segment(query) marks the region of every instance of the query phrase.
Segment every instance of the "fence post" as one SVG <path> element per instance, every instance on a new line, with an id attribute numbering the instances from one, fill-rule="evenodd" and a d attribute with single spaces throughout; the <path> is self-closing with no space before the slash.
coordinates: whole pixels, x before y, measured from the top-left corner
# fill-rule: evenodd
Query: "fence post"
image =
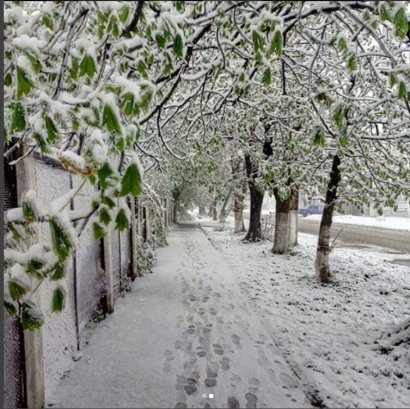
<path id="1" fill-rule="evenodd" d="M 104 259 L 105 273 L 106 289 L 107 311 L 110 314 L 114 312 L 114 293 L 113 276 L 112 259 L 111 228 L 108 228 L 107 235 L 103 238 L 104 248 Z"/>
<path id="2" fill-rule="evenodd" d="M 28 408 L 43 408 L 45 404 L 45 388 L 44 365 L 42 328 L 32 331 L 23 331 L 25 364 L 25 378 L 26 402 Z M 34 160 L 30 158 L 26 158 L 16 169 L 17 185 L 18 205 L 21 205 L 21 199 L 28 190 L 32 189 L 36 190 L 36 165 Z M 40 297 L 38 292 L 34 300 L 36 304 L 40 305 Z M 39 234 L 37 230 L 32 240 Z"/>
<path id="3" fill-rule="evenodd" d="M 31 409 L 38 408 L 43 408 L 45 404 L 44 366 L 43 361 L 43 345 L 42 330 L 40 329 L 30 331 L 24 331 L 24 338 L 26 377 L 26 393 L 27 407 Z"/>
<path id="4" fill-rule="evenodd" d="M 138 276 L 137 263 L 137 233 L 138 235 L 137 228 L 137 217 L 135 205 L 136 198 L 132 197 L 131 200 L 131 260 L 132 264 L 131 268 L 132 270 L 132 274 L 131 278 L 133 279 Z"/>

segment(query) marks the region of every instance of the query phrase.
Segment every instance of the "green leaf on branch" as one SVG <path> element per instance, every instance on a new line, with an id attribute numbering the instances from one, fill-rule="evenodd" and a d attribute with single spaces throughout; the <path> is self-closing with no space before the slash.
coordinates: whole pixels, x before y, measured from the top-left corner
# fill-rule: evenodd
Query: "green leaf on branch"
<path id="1" fill-rule="evenodd" d="M 54 26 L 52 17 L 49 13 L 45 13 L 47 14 L 44 14 L 42 21 L 44 25 L 52 31 L 54 30 Z"/>
<path id="2" fill-rule="evenodd" d="M 116 115 L 114 111 L 110 105 L 109 104 L 105 104 L 103 110 L 103 126 L 105 126 L 109 132 L 116 133 L 114 134 L 120 135 L 121 133 L 121 126 L 119 118 Z"/>
<path id="3" fill-rule="evenodd" d="M 36 55 L 36 54 L 31 51 L 26 49 L 24 52 L 27 57 L 29 60 L 33 68 L 33 70 L 37 75 L 41 70 L 42 66 L 39 60 Z"/>
<path id="4" fill-rule="evenodd" d="M 123 24 L 127 21 L 129 15 L 130 9 L 128 5 L 126 4 L 125 6 L 121 8 L 118 14 L 118 16 L 120 20 Z"/>
<path id="5" fill-rule="evenodd" d="M 13 301 L 19 300 L 29 291 L 29 287 L 19 279 L 10 279 L 8 282 L 8 288 L 10 296 L 11 297 Z"/>
<path id="6" fill-rule="evenodd" d="M 386 4 L 381 3 L 379 9 L 379 13 L 381 21 L 383 21 L 390 20 L 391 18 L 390 14 L 387 8 Z"/>
<path id="7" fill-rule="evenodd" d="M 139 103 L 139 106 L 145 111 L 147 111 L 152 100 L 153 94 L 151 90 L 148 90 L 143 94 Z"/>
<path id="8" fill-rule="evenodd" d="M 53 250 L 57 257 L 60 262 L 64 262 L 68 257 L 73 246 L 73 245 L 69 236 L 65 229 L 62 227 L 60 222 L 53 216 L 49 221 L 50 230 Z"/>
<path id="9" fill-rule="evenodd" d="M 337 43 L 338 49 L 342 52 L 347 51 L 348 49 L 348 47 L 346 41 L 343 37 L 340 37 L 338 41 L 338 45 Z"/>
<path id="10" fill-rule="evenodd" d="M 345 132 L 341 134 L 339 138 L 339 145 L 344 148 L 345 147 L 347 147 L 349 143 L 349 139 L 346 133 Z"/>
<path id="11" fill-rule="evenodd" d="M 334 109 L 332 117 L 336 125 L 339 129 L 341 129 L 343 125 L 343 121 L 344 111 L 343 106 L 342 104 L 338 104 Z"/>
<path id="12" fill-rule="evenodd" d="M 54 312 L 62 312 L 65 306 L 65 290 L 60 286 L 56 288 L 55 288 L 53 292 L 51 304 L 51 311 Z"/>
<path id="13" fill-rule="evenodd" d="M 160 49 L 161 47 L 161 49 L 165 47 L 166 41 L 165 37 L 161 34 L 156 34 L 155 39 L 157 44 Z"/>
<path id="14" fill-rule="evenodd" d="M 39 133 L 35 133 L 33 136 L 37 144 L 37 145 L 43 155 L 50 152 L 46 141 Z"/>
<path id="15" fill-rule="evenodd" d="M 50 280 L 53 281 L 57 281 L 62 279 L 65 275 L 65 264 L 57 263 L 57 265 L 55 266 L 53 274 L 50 276 Z"/>
<path id="16" fill-rule="evenodd" d="M 267 86 L 271 85 L 272 79 L 271 73 L 271 69 L 269 68 L 267 68 L 264 72 L 262 77 L 262 81 L 265 86 Z"/>
<path id="17" fill-rule="evenodd" d="M 258 32 L 254 30 L 252 33 L 252 37 L 254 52 L 256 55 L 263 47 L 263 40 L 261 36 Z"/>
<path id="18" fill-rule="evenodd" d="M 113 175 L 113 171 L 110 165 L 109 165 L 106 161 L 98 171 L 98 177 L 101 189 L 107 189 L 110 185 L 108 181 L 109 177 Z"/>
<path id="19" fill-rule="evenodd" d="M 404 7 L 400 7 L 398 11 L 396 13 L 394 17 L 395 32 L 398 37 L 402 39 L 407 35 L 408 29 L 408 22 L 405 8 Z"/>
<path id="20" fill-rule="evenodd" d="M 28 274 L 35 278 L 39 280 L 43 280 L 43 274 L 42 276 L 41 270 L 44 266 L 44 262 L 40 260 L 36 259 L 32 259 L 28 262 L 27 266 L 27 270 Z"/>
<path id="21" fill-rule="evenodd" d="M 399 99 L 403 99 L 405 98 L 407 94 L 406 85 L 404 82 L 405 81 L 400 81 L 399 84 L 398 89 L 397 96 Z"/>
<path id="22" fill-rule="evenodd" d="M 283 36 L 282 32 L 277 30 L 274 34 L 270 44 L 269 52 L 268 53 L 268 57 L 274 53 L 278 55 L 282 55 L 283 51 Z"/>
<path id="23" fill-rule="evenodd" d="M 178 57 L 182 57 L 183 55 L 183 40 L 180 34 L 177 34 L 174 39 L 173 46 L 173 50 L 174 54 Z"/>
<path id="24" fill-rule="evenodd" d="M 101 198 L 101 203 L 102 203 L 108 207 L 110 209 L 114 208 L 115 207 L 115 203 L 112 199 L 107 196 L 102 195 Z"/>
<path id="25" fill-rule="evenodd" d="M 391 72 L 390 72 L 388 76 L 389 80 L 389 84 L 391 88 L 392 87 L 397 83 L 397 77 L 395 73 Z"/>
<path id="26" fill-rule="evenodd" d="M 317 126 L 313 135 L 313 145 L 318 146 L 324 146 L 325 144 L 325 135 L 323 129 L 319 126 Z"/>
<path id="27" fill-rule="evenodd" d="M 48 142 L 52 143 L 57 141 L 59 138 L 58 130 L 57 129 L 52 119 L 48 116 L 45 119 L 45 124 L 47 132 L 47 138 Z"/>
<path id="28" fill-rule="evenodd" d="M 42 325 L 44 321 L 43 317 L 38 314 L 37 312 L 35 315 L 31 308 L 24 304 L 24 307 L 21 318 L 22 325 L 24 330 L 33 330 L 41 328 Z"/>
<path id="29" fill-rule="evenodd" d="M 96 240 L 100 239 L 106 235 L 106 231 L 105 230 L 99 223 L 95 222 L 94 222 L 92 226 L 93 236 L 95 240 Z"/>
<path id="30" fill-rule="evenodd" d="M 31 82 L 28 78 L 26 73 L 22 68 L 18 67 L 16 69 L 17 82 L 16 95 L 17 99 L 19 99 L 24 95 L 28 95 L 30 92 L 32 87 L 32 83 Z"/>
<path id="31" fill-rule="evenodd" d="M 80 63 L 79 68 L 80 72 L 79 75 L 80 77 L 86 75 L 90 78 L 92 78 L 95 74 L 97 72 L 97 68 L 96 63 L 94 59 L 91 55 L 87 54 L 86 53 Z"/>
<path id="32" fill-rule="evenodd" d="M 38 214 L 37 215 L 37 210 L 31 201 L 23 201 L 22 204 L 22 208 L 23 216 L 28 223 L 31 223 L 37 220 Z"/>
<path id="33" fill-rule="evenodd" d="M 100 211 L 99 214 L 99 218 L 102 223 L 106 225 L 108 225 L 109 224 L 111 220 L 111 216 L 110 213 L 107 208 L 103 207 Z"/>
<path id="34" fill-rule="evenodd" d="M 120 208 L 117 214 L 115 221 L 115 228 L 120 231 L 122 231 L 128 229 L 129 225 L 129 222 L 124 209 Z"/>
<path id="35" fill-rule="evenodd" d="M 4 78 L 4 85 L 6 86 L 10 86 L 12 83 L 12 77 L 11 73 L 7 73 Z"/>
<path id="36" fill-rule="evenodd" d="M 16 306 L 12 301 L 4 300 L 4 307 L 9 314 L 9 315 L 13 316 L 17 314 L 17 310 Z"/>
<path id="37" fill-rule="evenodd" d="M 128 167 L 122 179 L 121 185 L 121 189 L 120 196 L 125 196 L 130 193 L 132 196 L 136 196 L 140 194 L 142 190 L 142 178 L 140 174 L 139 169 L 136 163 L 131 163 Z"/>
<path id="38" fill-rule="evenodd" d="M 118 38 L 120 34 L 119 26 L 119 22 L 118 19 L 115 14 L 113 14 L 110 19 L 108 25 L 107 30 L 110 34 L 111 33 L 114 38 Z"/>
<path id="39" fill-rule="evenodd" d="M 26 128 L 25 113 L 22 104 L 18 102 L 14 104 L 11 125 L 11 132 L 13 132 L 18 131 L 16 132 L 24 131 Z"/>
<path id="40" fill-rule="evenodd" d="M 127 117 L 130 117 L 138 115 L 139 111 L 138 105 L 135 102 L 135 97 L 133 93 L 129 92 L 123 95 L 120 102 L 120 107 L 121 109 Z"/>
<path id="41" fill-rule="evenodd" d="M 354 53 L 352 52 L 348 54 L 347 61 L 347 66 L 349 70 L 349 71 L 353 72 L 357 70 L 357 66 L 356 57 Z"/>

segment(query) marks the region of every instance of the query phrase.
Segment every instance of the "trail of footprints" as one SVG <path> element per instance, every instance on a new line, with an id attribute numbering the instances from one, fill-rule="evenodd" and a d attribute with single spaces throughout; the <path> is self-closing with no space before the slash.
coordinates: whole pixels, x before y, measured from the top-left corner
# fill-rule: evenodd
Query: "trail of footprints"
<path id="1" fill-rule="evenodd" d="M 236 309 L 233 303 L 222 305 L 223 298 L 220 292 L 214 291 L 211 285 L 204 285 L 204 281 L 212 282 L 208 268 L 201 258 L 202 254 L 188 239 L 185 251 L 188 262 L 182 261 L 181 265 L 177 272 L 182 284 L 182 304 L 186 310 L 186 316 L 177 316 L 176 329 L 182 330 L 180 339 L 174 343 L 174 352 L 179 354 L 183 353 L 184 359 L 182 374 L 176 376 L 177 403 L 174 408 L 187 408 L 187 398 L 204 390 L 202 383 L 210 392 L 217 384 L 219 371 L 227 372 L 230 385 L 234 389 L 244 382 L 239 375 L 231 372 L 232 361 L 227 355 L 233 355 L 235 351 L 242 349 L 241 338 L 231 329 L 239 328 L 247 338 L 254 339 L 248 329 L 249 325 L 243 320 L 241 313 L 235 314 L 234 321 L 224 321 L 224 317 L 218 314 L 218 306 L 223 310 L 232 312 Z M 256 378 L 249 378 L 247 391 L 242 397 L 242 402 L 238 401 L 239 396 L 229 396 L 227 400 L 227 408 L 236 409 L 240 407 L 257 408 L 258 402 L 258 389 L 261 382 Z M 267 373 L 272 381 L 277 381 L 277 377 L 264 351 L 266 338 L 263 334 L 259 334 L 255 342 L 259 357 L 257 362 Z M 167 350 L 164 354 L 165 361 L 163 367 L 164 372 L 170 373 L 175 358 L 173 351 Z M 197 266 L 198 276 L 192 276 L 189 270 L 190 266 Z M 280 379 L 290 385 L 293 383 L 292 379 L 283 379 L 287 374 L 280 374 Z M 230 343 L 226 343 L 224 337 L 217 337 L 213 334 L 221 335 L 229 333 Z M 248 308 L 244 305 L 237 307 L 246 315 L 250 313 Z M 227 298 L 231 300 L 232 291 L 227 289 Z M 223 291 L 226 287 L 219 282 L 219 286 Z M 210 407 L 208 403 L 204 403 L 204 407 Z M 273 344 L 268 345 L 273 348 Z"/>

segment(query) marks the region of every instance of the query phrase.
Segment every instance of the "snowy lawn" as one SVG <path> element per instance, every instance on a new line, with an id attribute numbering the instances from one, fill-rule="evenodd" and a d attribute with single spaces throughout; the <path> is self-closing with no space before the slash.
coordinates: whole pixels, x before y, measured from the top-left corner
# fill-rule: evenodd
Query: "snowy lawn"
<path id="1" fill-rule="evenodd" d="M 205 218 L 199 221 L 215 246 L 235 272 L 243 294 L 247 295 L 253 308 L 263 320 L 274 342 L 298 376 L 314 403 L 331 407 L 410 407 L 410 268 L 389 263 L 395 256 L 377 248 L 365 249 L 336 248 L 330 257 L 334 280 L 330 285 L 319 285 L 314 276 L 314 259 L 316 240 L 312 235 L 299 234 L 299 244 L 291 254 L 283 256 L 273 255 L 270 251 L 272 244 L 268 242 L 245 244 L 241 242 L 242 235 L 234 235 L 229 227 L 227 231 L 219 231 L 218 224 Z"/>

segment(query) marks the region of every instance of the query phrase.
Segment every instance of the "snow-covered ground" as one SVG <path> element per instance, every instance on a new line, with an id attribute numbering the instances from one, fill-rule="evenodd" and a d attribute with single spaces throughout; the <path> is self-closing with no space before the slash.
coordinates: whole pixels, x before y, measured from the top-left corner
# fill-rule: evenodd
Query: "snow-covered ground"
<path id="1" fill-rule="evenodd" d="M 306 392 L 316 397 L 317 403 L 332 407 L 410 407 L 410 267 L 394 265 L 389 262 L 396 256 L 389 253 L 383 253 L 380 248 L 364 249 L 336 248 L 330 257 L 334 278 L 331 284 L 321 285 L 316 282 L 313 269 L 316 240 L 312 235 L 299 234 L 299 244 L 290 255 L 283 256 L 273 255 L 270 251 L 272 243 L 266 242 L 251 244 L 242 244 L 240 236 L 232 234 L 232 228 L 222 232 L 218 223 L 202 219 L 202 223 L 213 244 L 219 249 L 230 266 L 235 270 L 242 294 L 246 294 L 253 309 L 263 321 L 270 337 L 298 376 Z"/>
<path id="2" fill-rule="evenodd" d="M 387 217 L 383 216 L 375 217 L 358 216 L 348 215 L 337 215 L 333 217 L 333 222 L 338 223 L 342 223 L 368 226 L 384 228 L 399 230 L 403 230 L 410 231 L 410 218 L 398 217 Z M 321 221 L 321 215 L 311 215 L 306 217 L 306 219 L 315 220 Z"/>
<path id="3" fill-rule="evenodd" d="M 219 408 L 328 407 L 410 407 L 410 272 L 408 267 L 390 264 L 395 256 L 377 249 L 336 248 L 330 257 L 335 278 L 331 284 L 319 285 L 314 278 L 313 259 L 316 239 L 300 233 L 298 247 L 286 256 L 272 255 L 270 242 L 246 244 L 229 228 L 222 231 L 218 223 L 207 219 L 201 219 L 202 230 L 196 226 L 198 221 L 189 226 L 174 227 L 168 238 L 169 246 L 159 250 L 158 263 L 153 273 L 134 281 L 131 292 L 117 302 L 115 313 L 99 324 L 83 350 L 83 354 L 52 393 L 48 406 L 73 407 Z"/>

